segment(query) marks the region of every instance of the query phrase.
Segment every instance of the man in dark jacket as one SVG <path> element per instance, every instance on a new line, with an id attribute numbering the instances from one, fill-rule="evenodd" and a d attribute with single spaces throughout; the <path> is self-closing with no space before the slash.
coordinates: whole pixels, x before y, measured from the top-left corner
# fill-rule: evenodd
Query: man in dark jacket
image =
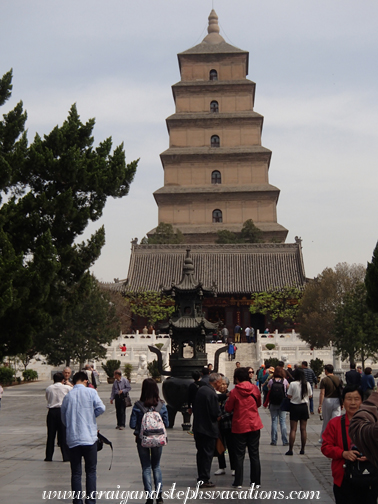
<path id="1" fill-rule="evenodd" d="M 356 385 L 360 386 L 361 384 L 361 375 L 360 373 L 356 371 L 356 364 L 351 362 L 350 367 L 350 371 L 346 372 L 345 376 L 346 380 L 346 384 L 351 385 Z"/>
<path id="2" fill-rule="evenodd" d="M 209 377 L 209 382 L 203 385 L 199 388 L 195 397 L 193 406 L 194 417 L 193 428 L 197 452 L 196 461 L 197 463 L 198 477 L 197 481 L 202 481 L 200 488 L 210 488 L 215 486 L 210 480 L 211 465 L 216 445 L 216 441 L 218 437 L 218 417 L 220 417 L 220 411 L 218 399 L 216 395 L 216 391 L 222 385 L 222 378 L 220 374 L 216 373 L 212 373 Z"/>

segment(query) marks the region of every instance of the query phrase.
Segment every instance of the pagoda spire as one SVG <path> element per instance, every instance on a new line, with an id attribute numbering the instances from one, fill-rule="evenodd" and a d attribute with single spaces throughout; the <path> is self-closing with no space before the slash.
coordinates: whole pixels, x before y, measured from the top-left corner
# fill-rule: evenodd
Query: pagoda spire
<path id="1" fill-rule="evenodd" d="M 208 30 L 208 34 L 213 33 L 219 33 L 220 31 L 218 23 L 218 17 L 214 9 L 213 8 L 208 18 L 209 23 Z"/>
<path id="2" fill-rule="evenodd" d="M 218 17 L 214 9 L 212 9 L 208 18 L 208 35 L 204 38 L 203 42 L 206 42 L 212 44 L 218 44 L 224 41 L 223 37 L 219 34 L 220 30 L 218 22 Z"/>

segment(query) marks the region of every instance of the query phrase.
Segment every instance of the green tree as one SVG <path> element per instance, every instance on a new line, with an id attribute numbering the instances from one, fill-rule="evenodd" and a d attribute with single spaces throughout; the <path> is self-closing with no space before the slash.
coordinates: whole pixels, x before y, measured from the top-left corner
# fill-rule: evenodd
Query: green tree
<path id="1" fill-rule="evenodd" d="M 106 356 L 107 348 L 103 345 L 110 344 L 119 334 L 120 326 L 115 307 L 104 290 L 100 288 L 95 278 L 87 273 L 82 280 L 71 288 L 69 298 L 61 299 L 64 304 L 59 314 L 53 317 L 52 323 L 46 331 L 41 335 L 40 342 L 41 349 L 51 365 L 58 365 L 65 363 L 68 367 L 72 361 L 83 363 L 88 360 L 97 360 Z"/>
<path id="2" fill-rule="evenodd" d="M 251 218 L 250 220 L 245 221 L 243 225 L 240 233 L 235 233 L 228 230 L 221 230 L 217 232 L 217 238 L 216 243 L 221 244 L 253 243 L 259 243 L 263 241 L 262 239 L 263 235 L 261 229 L 257 228 Z"/>
<path id="3" fill-rule="evenodd" d="M 240 235 L 240 240 L 241 238 L 242 243 L 258 243 L 262 242 L 262 233 L 260 229 L 255 226 L 252 219 L 248 219 L 250 220 L 245 221 L 242 228 Z"/>
<path id="4" fill-rule="evenodd" d="M 232 244 L 239 243 L 238 238 L 236 234 L 228 230 L 221 230 L 217 232 L 217 238 L 216 243 L 221 244 Z"/>
<path id="5" fill-rule="evenodd" d="M 361 282 L 354 287 L 351 291 L 346 293 L 341 304 L 336 309 L 333 332 L 333 343 L 343 360 L 349 360 L 351 363 L 361 359 L 364 368 L 366 358 L 371 357 L 376 358 L 378 350 L 378 315 L 369 310 L 367 303 L 366 289 L 365 284 Z"/>
<path id="6" fill-rule="evenodd" d="M 365 281 L 366 288 L 367 292 L 367 304 L 370 309 L 374 312 L 378 312 L 378 241 L 373 253 L 372 262 L 368 263 L 366 272 Z"/>
<path id="7" fill-rule="evenodd" d="M 293 324 L 297 316 L 298 311 L 303 293 L 302 290 L 294 286 L 287 286 L 281 289 L 275 289 L 265 292 L 255 293 L 250 296 L 253 302 L 250 307 L 250 313 L 255 314 L 260 313 L 268 317 L 268 321 L 273 321 L 280 331 Z"/>
<path id="8" fill-rule="evenodd" d="M 125 293 L 126 300 L 128 300 L 131 312 L 134 314 L 147 319 L 148 324 L 153 326 L 158 321 L 164 320 L 173 314 L 175 310 L 174 303 L 172 299 L 157 292 L 153 291 L 141 291 L 133 292 L 129 291 Z"/>
<path id="9" fill-rule="evenodd" d="M 343 303 L 344 297 L 347 293 L 352 291 L 356 285 L 363 281 L 365 274 L 365 269 L 362 265 L 339 263 L 334 269 L 330 268 L 326 268 L 320 275 L 306 285 L 297 317 L 301 338 L 315 348 L 321 348 L 330 344 L 333 338 L 334 330 L 335 316 L 337 308 Z"/>
<path id="10" fill-rule="evenodd" d="M 146 239 L 144 238 L 142 242 L 150 244 L 179 244 L 184 241 L 184 237 L 181 231 L 178 229 L 175 231 L 172 225 L 167 223 L 161 222 L 157 227 L 154 234 L 150 236 Z"/>
<path id="11" fill-rule="evenodd" d="M 121 197 L 127 194 L 137 166 L 137 160 L 126 165 L 123 144 L 112 150 L 112 141 L 110 137 L 94 147 L 92 134 L 95 122 L 92 118 L 85 124 L 81 122 L 75 104 L 71 108 L 68 117 L 61 127 L 56 126 L 51 133 L 42 138 L 37 134 L 32 144 L 28 148 L 24 129 L 26 118 L 21 101 L 12 111 L 4 115 L 0 125 L 0 168 L 2 205 L 0 211 L 0 355 L 13 355 L 24 352 L 31 347 L 36 336 L 50 324 L 53 316 L 65 305 L 63 300 L 68 297 L 73 286 L 78 283 L 89 268 L 99 256 L 105 240 L 105 232 L 102 226 L 85 243 L 76 241 L 90 221 L 96 221 L 101 215 L 108 196 Z M 10 97 L 12 75 L 9 71 L 0 82 L 0 105 Z"/>

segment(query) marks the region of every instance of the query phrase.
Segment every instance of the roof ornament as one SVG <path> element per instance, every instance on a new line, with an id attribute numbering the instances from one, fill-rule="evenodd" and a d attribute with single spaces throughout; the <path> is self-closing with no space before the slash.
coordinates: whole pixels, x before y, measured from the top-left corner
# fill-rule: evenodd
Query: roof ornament
<path id="1" fill-rule="evenodd" d="M 218 33 L 218 35 L 220 31 L 218 23 L 218 17 L 214 9 L 213 8 L 208 18 L 209 23 L 208 30 L 208 34 L 213 33 Z"/>

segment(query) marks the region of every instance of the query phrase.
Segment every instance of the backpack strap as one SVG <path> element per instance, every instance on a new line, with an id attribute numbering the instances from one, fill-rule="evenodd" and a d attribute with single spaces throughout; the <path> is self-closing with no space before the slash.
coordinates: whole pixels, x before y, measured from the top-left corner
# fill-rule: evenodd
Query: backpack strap
<path id="1" fill-rule="evenodd" d="M 341 416 L 341 426 L 343 445 L 344 451 L 349 451 L 348 446 L 346 431 L 346 427 L 345 414 Z"/>

